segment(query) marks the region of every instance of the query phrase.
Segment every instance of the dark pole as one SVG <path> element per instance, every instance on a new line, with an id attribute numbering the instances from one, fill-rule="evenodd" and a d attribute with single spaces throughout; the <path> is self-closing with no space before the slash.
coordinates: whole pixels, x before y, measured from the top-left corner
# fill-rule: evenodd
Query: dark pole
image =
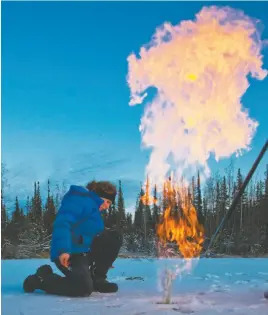
<path id="1" fill-rule="evenodd" d="M 240 189 L 236 194 L 230 207 L 228 211 L 217 228 L 214 234 L 211 239 L 209 244 L 206 250 L 204 255 L 206 255 L 213 244 L 218 238 L 223 228 L 226 223 L 230 218 L 238 203 L 245 190 L 245 189 L 253 175 L 257 167 L 264 155 L 268 147 L 268 140 L 266 140 L 266 142 L 261 151 L 259 155 L 255 161 L 253 165 L 243 183 Z"/>

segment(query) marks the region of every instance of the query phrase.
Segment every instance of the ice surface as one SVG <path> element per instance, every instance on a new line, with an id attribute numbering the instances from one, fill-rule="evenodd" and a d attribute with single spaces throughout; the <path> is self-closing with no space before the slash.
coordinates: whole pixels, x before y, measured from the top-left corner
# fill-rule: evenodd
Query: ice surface
<path id="1" fill-rule="evenodd" d="M 2 261 L 2 315 L 57 315 L 63 314 L 70 315 L 160 315 L 177 314 L 212 315 L 216 314 L 229 315 L 268 315 L 268 301 L 263 298 L 264 291 L 268 289 L 268 259 L 204 259 L 200 260 L 190 274 L 185 274 L 182 278 L 177 278 L 173 285 L 172 305 L 159 304 L 162 300 L 162 292 L 159 292 L 158 273 L 167 264 L 174 264 L 179 262 L 174 260 L 140 259 L 118 259 L 115 263 L 115 268 L 109 272 L 109 279 L 118 283 L 120 290 L 115 294 L 102 294 L 94 293 L 90 298 L 67 298 L 47 295 L 41 292 L 26 295 L 22 290 L 22 282 L 27 275 L 35 272 L 36 268 L 43 264 L 51 262 L 44 260 L 10 260 Z M 127 277 L 143 277 L 143 280 L 126 280 Z M 55 267 L 51 265 L 56 272 Z"/>

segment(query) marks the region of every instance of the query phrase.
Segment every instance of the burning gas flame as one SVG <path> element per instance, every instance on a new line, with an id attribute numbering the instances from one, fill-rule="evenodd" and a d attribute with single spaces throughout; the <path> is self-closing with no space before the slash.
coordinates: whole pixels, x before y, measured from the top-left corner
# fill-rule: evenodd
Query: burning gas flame
<path id="1" fill-rule="evenodd" d="M 159 222 L 156 227 L 156 232 L 158 239 L 158 257 L 163 258 L 178 257 L 178 255 L 174 249 L 169 246 L 170 243 L 175 243 L 180 254 L 185 259 L 182 261 L 176 262 L 173 268 L 167 267 L 159 273 L 159 288 L 164 292 L 163 303 L 169 304 L 171 301 L 171 289 L 173 280 L 179 275 L 183 273 L 191 270 L 193 263 L 193 258 L 199 258 L 203 247 L 202 247 L 204 240 L 204 227 L 198 222 L 198 215 L 186 188 L 181 185 L 180 187 L 173 182 L 171 177 L 164 182 L 163 195 L 163 201 L 164 210 Z M 158 201 L 151 197 L 150 190 L 149 180 L 147 176 L 145 192 L 141 199 L 146 206 Z"/>
<path id="2" fill-rule="evenodd" d="M 166 243 L 168 241 L 174 242 L 175 241 L 178 246 L 179 251 L 184 258 L 190 258 L 199 257 L 202 250 L 202 244 L 204 240 L 203 236 L 204 234 L 202 225 L 199 224 L 197 219 L 196 210 L 192 204 L 187 211 L 183 209 L 183 216 L 180 218 L 173 218 L 171 215 L 171 208 L 166 209 L 163 220 L 163 222 L 158 225 L 157 230 L 157 234 L 160 239 L 160 242 Z"/>
<path id="3" fill-rule="evenodd" d="M 184 186 L 179 187 L 179 185 L 174 182 L 170 176 L 164 183 L 163 193 L 164 205 L 163 213 L 158 224 L 157 223 L 156 231 L 159 241 L 159 251 L 164 251 L 166 256 L 171 256 L 173 250 L 166 248 L 167 243 L 172 242 L 176 244 L 182 257 L 185 258 L 190 258 L 199 257 L 202 250 L 202 246 L 204 239 L 204 229 L 203 225 L 199 223 L 197 211 L 196 210 L 192 203 L 191 197 L 188 193 L 188 189 Z M 140 197 L 144 205 L 151 205 L 156 203 L 157 201 L 151 194 L 149 178 L 147 176 L 144 195 Z M 176 206 L 180 206 L 178 210 L 175 214 L 171 212 Z M 160 256 L 164 256 L 159 252 Z"/>
<path id="4" fill-rule="evenodd" d="M 186 189 L 173 187 L 168 182 L 166 186 L 168 199 L 169 199 L 167 208 L 164 209 L 164 213 L 161 222 L 157 226 L 157 233 L 160 243 L 164 246 L 166 246 L 167 242 L 175 242 L 181 255 L 187 259 L 197 257 L 199 257 L 202 250 L 202 245 L 204 241 L 204 227 L 199 223 L 198 218 L 197 212 L 190 199 L 186 191 Z M 179 195 L 180 203 L 180 211 L 176 217 L 172 213 L 172 205 L 174 198 L 174 192 Z"/>
<path id="5" fill-rule="evenodd" d="M 139 58 L 132 54 L 128 57 L 128 83 L 131 93 L 130 105 L 140 104 L 147 97 L 148 101 L 140 126 L 143 147 L 153 149 L 145 172 L 156 185 L 160 186 L 164 182 L 168 173 L 173 170 L 177 179 L 184 175 L 192 176 L 197 167 L 202 171 L 201 175 L 209 175 L 208 159 L 212 153 L 217 160 L 245 150 L 249 150 L 251 141 L 258 126 L 258 122 L 250 118 L 247 110 L 242 107 L 241 100 L 249 86 L 248 76 L 261 80 L 266 77 L 267 71 L 262 68 L 263 64 L 261 50 L 263 46 L 263 42 L 260 38 L 257 21 L 247 16 L 243 12 L 227 7 L 220 7 L 213 6 L 203 8 L 196 16 L 194 21 L 183 21 L 178 25 L 165 23 L 157 29 L 150 43 L 140 49 Z M 147 95 L 147 90 L 152 87 L 156 90 L 152 98 Z"/>

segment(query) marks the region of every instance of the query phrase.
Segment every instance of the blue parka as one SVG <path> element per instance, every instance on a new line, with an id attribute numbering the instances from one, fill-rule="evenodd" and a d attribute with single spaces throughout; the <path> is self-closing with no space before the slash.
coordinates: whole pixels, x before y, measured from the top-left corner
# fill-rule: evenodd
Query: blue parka
<path id="1" fill-rule="evenodd" d="M 104 230 L 104 225 L 99 208 L 104 201 L 95 193 L 86 189 L 84 187 L 72 185 L 63 198 L 60 208 L 56 216 L 53 227 L 50 256 L 51 256 L 51 261 L 55 261 L 62 253 L 67 253 L 71 254 L 80 253 L 85 253 L 89 251 L 93 238 Z"/>

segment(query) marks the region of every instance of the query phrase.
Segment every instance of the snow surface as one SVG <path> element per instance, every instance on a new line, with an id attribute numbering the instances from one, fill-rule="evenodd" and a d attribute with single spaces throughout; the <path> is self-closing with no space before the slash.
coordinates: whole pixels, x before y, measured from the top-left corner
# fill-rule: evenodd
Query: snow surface
<path id="1" fill-rule="evenodd" d="M 27 275 L 35 272 L 36 268 L 45 263 L 50 263 L 56 273 L 56 268 L 47 260 L 8 260 L 2 261 L 2 315 L 57 315 L 63 314 L 70 315 L 140 315 L 187 314 L 210 315 L 214 314 L 233 315 L 268 315 L 268 300 L 263 299 L 263 292 L 268 289 L 268 259 L 203 259 L 199 260 L 197 264 L 190 274 L 186 274 L 180 278 L 178 277 L 173 284 L 172 305 L 159 304 L 162 300 L 163 293 L 159 291 L 159 285 L 158 274 L 167 264 L 172 265 L 180 260 L 134 259 L 118 259 L 115 263 L 115 268 L 109 272 L 109 279 L 119 284 L 119 291 L 115 294 L 107 294 L 93 293 L 89 298 L 69 298 L 48 295 L 40 291 L 32 294 L 25 294 L 22 290 L 22 282 Z M 126 280 L 127 277 L 143 277 L 145 281 L 139 280 Z"/>

